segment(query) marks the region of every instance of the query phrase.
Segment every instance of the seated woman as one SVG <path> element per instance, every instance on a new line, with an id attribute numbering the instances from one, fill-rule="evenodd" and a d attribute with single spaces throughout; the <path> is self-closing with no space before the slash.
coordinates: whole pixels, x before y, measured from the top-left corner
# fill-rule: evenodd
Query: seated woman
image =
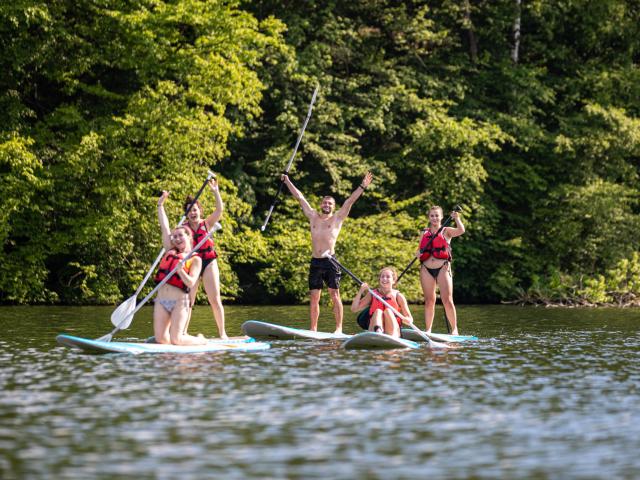
<path id="1" fill-rule="evenodd" d="M 350 310 L 355 313 L 366 307 L 358 316 L 358 324 L 365 330 L 383 333 L 396 337 L 400 337 L 401 327 L 403 320 L 395 315 L 385 304 L 368 292 L 369 286 L 364 282 L 353 300 Z M 393 289 L 398 277 L 396 270 L 392 267 L 384 267 L 379 274 L 379 286 L 374 291 L 392 307 L 406 318 L 405 322 L 413 322 L 413 318 L 409 310 L 405 296 L 397 290 Z"/>
<path id="2" fill-rule="evenodd" d="M 197 345 L 206 344 L 207 340 L 200 334 L 196 337 L 185 333 L 191 307 L 189 292 L 197 283 L 202 265 L 200 257 L 194 255 L 159 289 L 154 306 L 153 320 L 155 341 L 162 344 L 187 345 Z M 163 191 L 158 201 L 158 216 L 162 237 L 163 245 L 166 252 L 160 263 L 155 282 L 160 283 L 181 261 L 193 249 L 193 240 L 190 230 L 183 226 L 178 227 L 171 232 L 163 204 L 168 196 L 168 192 Z"/>

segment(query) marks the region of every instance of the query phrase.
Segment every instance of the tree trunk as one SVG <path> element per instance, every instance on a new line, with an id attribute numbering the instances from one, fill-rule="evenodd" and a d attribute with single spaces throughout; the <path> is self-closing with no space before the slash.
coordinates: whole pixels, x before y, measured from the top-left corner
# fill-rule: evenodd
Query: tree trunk
<path id="1" fill-rule="evenodd" d="M 513 40 L 511 52 L 511 58 L 514 64 L 517 64 L 519 60 L 519 51 L 521 32 L 521 0 L 514 0 L 515 4 L 515 14 L 512 31 L 513 35 L 512 40 Z"/>

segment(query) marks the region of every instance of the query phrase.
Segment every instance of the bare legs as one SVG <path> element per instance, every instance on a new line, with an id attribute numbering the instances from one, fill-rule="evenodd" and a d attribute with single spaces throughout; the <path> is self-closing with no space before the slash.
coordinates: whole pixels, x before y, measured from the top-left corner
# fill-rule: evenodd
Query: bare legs
<path id="1" fill-rule="evenodd" d="M 330 297 L 333 307 L 333 312 L 336 323 L 336 328 L 334 333 L 342 333 L 343 315 L 343 307 L 340 295 L 339 289 L 328 288 Z M 317 331 L 318 322 L 320 311 L 319 303 L 321 296 L 321 289 L 314 289 L 309 291 L 310 297 L 310 330 Z"/>
<path id="2" fill-rule="evenodd" d="M 220 338 L 224 339 L 228 338 L 225 328 L 225 316 L 220 293 L 220 278 L 219 269 L 217 264 L 217 260 L 214 259 L 207 267 L 202 275 L 202 279 L 207 297 L 213 313 L 214 318 L 216 322 Z"/>
<path id="3" fill-rule="evenodd" d="M 190 308 L 188 306 L 188 301 L 185 301 L 185 305 L 176 305 L 171 313 L 167 312 L 165 308 L 157 302 L 154 306 L 154 334 L 156 343 L 180 345 L 201 345 L 206 343 L 206 339 L 201 336 L 193 336 L 185 333 L 186 325 L 188 321 Z"/>
<path id="4" fill-rule="evenodd" d="M 453 284 L 450 272 L 450 264 L 442 268 L 438 274 L 437 282 L 424 267 L 420 267 L 420 278 L 422 288 L 424 295 L 426 333 L 431 333 L 435 313 L 436 291 L 436 285 L 440 286 L 440 294 L 447 318 L 450 322 L 453 335 L 458 335 L 456 307 L 453 302 Z"/>
<path id="5" fill-rule="evenodd" d="M 373 312 L 370 320 L 369 329 L 371 331 L 375 331 L 377 326 L 383 330 L 383 332 L 394 337 L 400 337 L 400 329 L 395 316 L 389 309 L 382 310 L 378 309 Z"/>

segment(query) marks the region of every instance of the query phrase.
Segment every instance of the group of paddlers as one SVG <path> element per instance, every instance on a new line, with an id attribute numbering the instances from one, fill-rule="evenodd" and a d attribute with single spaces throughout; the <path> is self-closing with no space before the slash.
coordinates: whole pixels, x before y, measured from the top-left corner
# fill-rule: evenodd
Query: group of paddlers
<path id="1" fill-rule="evenodd" d="M 165 252 L 155 282 L 167 281 L 159 290 L 155 303 L 153 320 L 155 341 L 183 345 L 205 344 L 207 340 L 201 335 L 193 336 L 186 333 L 201 278 L 217 324 L 219 336 L 226 340 L 224 309 L 221 302 L 219 271 L 212 233 L 223 212 L 223 202 L 215 179 L 207 182 L 216 199 L 216 209 L 205 219 L 201 204 L 191 196 L 185 201 L 186 221 L 171 231 L 163 206 L 169 192 L 163 192 L 158 201 L 158 216 Z M 317 332 L 321 293 L 325 284 L 328 288 L 336 324 L 335 333 L 342 333 L 343 307 L 340 291 L 341 268 L 335 257 L 335 245 L 343 224 L 354 204 L 372 182 L 373 176 L 369 171 L 337 212 L 335 199 L 329 195 L 322 198 L 319 211 L 312 208 L 301 192 L 297 189 L 286 174 L 282 174 L 282 180 L 301 207 L 310 224 L 312 255 L 308 277 L 310 301 L 310 329 Z M 440 295 L 453 336 L 458 334 L 456 309 L 453 300 L 453 288 L 451 268 L 451 239 L 466 232 L 457 211 L 451 212 L 451 220 L 455 221 L 456 227 L 443 226 L 443 208 L 433 205 L 429 210 L 429 225 L 424 229 L 416 254 L 420 262 L 420 277 L 424 298 L 424 313 L 427 333 L 431 332 L 435 313 L 436 287 L 439 285 Z M 380 270 L 377 289 L 372 290 L 366 283 L 362 284 L 351 305 L 352 312 L 359 312 L 357 322 L 363 329 L 399 337 L 401 324 L 414 322 L 405 297 L 395 287 L 399 276 L 395 268 L 388 266 Z M 189 252 L 198 245 L 197 253 L 184 262 Z M 183 266 L 170 278 L 165 278 L 182 262 Z"/>

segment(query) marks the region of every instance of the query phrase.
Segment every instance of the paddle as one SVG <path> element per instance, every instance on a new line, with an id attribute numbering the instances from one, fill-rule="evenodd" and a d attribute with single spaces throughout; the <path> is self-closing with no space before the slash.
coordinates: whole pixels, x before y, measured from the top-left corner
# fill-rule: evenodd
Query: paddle
<path id="1" fill-rule="evenodd" d="M 115 334 L 119 331 L 128 328 L 130 325 L 136 312 L 164 285 L 173 277 L 176 273 L 192 256 L 196 254 L 198 250 L 211 236 L 216 231 L 222 228 L 220 223 L 216 222 L 206 236 L 204 236 L 192 250 L 188 253 L 186 257 L 182 259 L 176 267 L 160 282 L 156 286 L 133 310 L 120 319 L 120 321 L 112 331 L 106 335 L 95 340 L 99 341 L 110 342 Z"/>
<path id="2" fill-rule="evenodd" d="M 292 154 L 286 167 L 283 174 L 288 175 L 290 169 L 297 152 L 300 143 L 312 113 L 312 109 L 316 99 L 319 88 L 319 84 L 315 89 L 309 106 L 307 115 L 299 135 Z M 265 231 L 273 211 L 277 203 L 278 198 L 283 189 L 284 183 L 282 180 L 274 197 L 271 205 L 269 209 L 264 223 L 261 227 L 261 231 Z"/>
<path id="3" fill-rule="evenodd" d="M 429 345 L 432 348 L 446 348 L 446 345 L 442 345 L 438 344 L 432 340 L 406 317 L 399 312 L 382 297 L 369 287 L 368 292 L 394 313 L 397 317 L 401 319 L 420 335 Z M 335 265 L 344 271 L 360 286 L 364 283 L 352 272 L 343 265 L 335 258 L 331 255 L 329 249 L 323 253 L 322 257 L 327 258 Z"/>
<path id="4" fill-rule="evenodd" d="M 122 319 L 130 315 L 134 310 L 136 306 L 138 296 L 165 253 L 164 247 L 160 252 L 134 294 L 116 308 L 111 315 L 111 321 L 114 326 L 118 326 L 122 321 Z M 178 226 L 184 222 L 188 214 L 188 213 L 201 195 L 208 182 L 213 178 L 215 178 L 215 173 L 208 171 L 207 179 L 203 183 L 193 200 L 189 205 L 179 222 Z"/>
<path id="5" fill-rule="evenodd" d="M 428 248 L 436 237 L 440 234 L 443 229 L 452 223 L 453 217 L 449 216 L 442 224 L 440 228 L 438 229 L 436 233 L 422 249 L 420 249 L 420 253 L 424 253 Z M 399 275 L 396 283 L 398 283 L 402 277 L 409 269 L 418 258 L 418 257 L 414 256 L 412 260 Z M 460 205 L 456 205 L 452 210 L 459 213 L 462 209 Z"/>

